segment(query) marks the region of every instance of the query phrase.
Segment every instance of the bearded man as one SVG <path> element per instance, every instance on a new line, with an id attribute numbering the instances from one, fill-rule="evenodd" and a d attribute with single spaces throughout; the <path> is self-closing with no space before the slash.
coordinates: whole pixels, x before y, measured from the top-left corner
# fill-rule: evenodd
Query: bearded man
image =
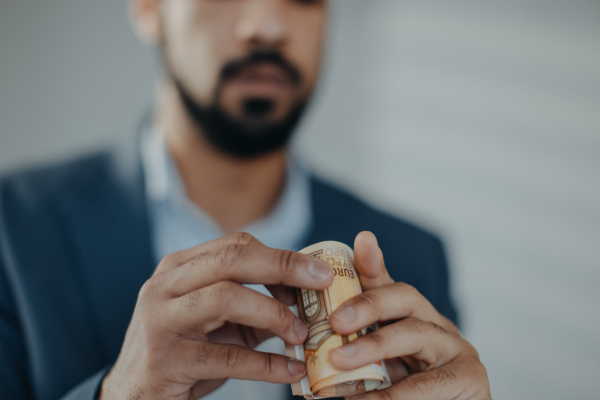
<path id="1" fill-rule="evenodd" d="M 154 109 L 143 121 L 136 135 L 111 149 L 52 166 L 12 174 L 0 180 L 0 399 L 140 400 L 145 399 L 283 399 L 290 395 L 289 384 L 301 380 L 306 373 L 305 363 L 283 356 L 283 341 L 299 345 L 307 336 L 307 327 L 287 308 L 294 303 L 294 287 L 322 290 L 334 280 L 330 265 L 296 251 L 308 244 L 331 239 L 354 245 L 355 260 L 364 292 L 330 315 L 331 328 L 344 335 L 378 322 L 380 329 L 331 352 L 331 363 L 347 371 L 385 358 L 393 386 L 361 396 L 366 400 L 415 399 L 490 399 L 487 375 L 473 347 L 460 336 L 448 290 L 447 266 L 440 240 L 428 232 L 377 211 L 310 174 L 287 150 L 287 144 L 310 99 L 318 79 L 327 18 L 326 0 L 130 0 L 132 20 L 141 39 L 159 50 L 164 68 Z"/>

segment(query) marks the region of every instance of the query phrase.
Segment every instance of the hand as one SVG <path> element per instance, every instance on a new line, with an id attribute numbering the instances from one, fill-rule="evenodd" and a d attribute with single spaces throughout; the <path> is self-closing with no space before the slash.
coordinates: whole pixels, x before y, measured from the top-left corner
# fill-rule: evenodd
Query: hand
<path id="1" fill-rule="evenodd" d="M 143 286 L 118 359 L 102 384 L 101 399 L 159 399 L 180 400 L 197 399 L 216 389 L 228 378 L 284 383 L 298 382 L 305 374 L 305 363 L 279 355 L 258 352 L 252 349 L 265 339 L 275 335 L 292 344 L 301 344 L 307 336 L 307 328 L 287 307 L 295 302 L 294 291 L 285 286 L 299 286 L 318 290 L 326 288 L 334 280 L 330 265 L 312 257 L 293 252 L 268 248 L 248 234 L 236 233 L 191 249 L 172 254 L 163 259 L 152 276 Z M 241 284 L 266 284 L 274 298 L 267 297 Z"/>
<path id="2" fill-rule="evenodd" d="M 355 243 L 355 262 L 364 293 L 349 300 L 333 313 L 330 320 L 333 329 L 340 334 L 349 334 L 377 322 L 378 330 L 330 352 L 330 358 L 334 366 L 342 370 L 351 370 L 384 359 L 393 385 L 386 389 L 365 394 L 359 397 L 369 400 L 423 400 L 427 399 L 454 400 L 491 400 L 487 373 L 474 348 L 462 338 L 453 323 L 438 313 L 432 305 L 414 288 L 404 283 L 394 283 L 385 267 L 382 253 L 373 234 L 369 232 L 363 232 L 357 236 Z"/>

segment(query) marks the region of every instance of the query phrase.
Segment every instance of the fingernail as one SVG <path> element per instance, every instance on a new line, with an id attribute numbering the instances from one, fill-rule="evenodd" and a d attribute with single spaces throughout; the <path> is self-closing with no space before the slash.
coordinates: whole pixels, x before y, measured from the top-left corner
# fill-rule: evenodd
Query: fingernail
<path id="1" fill-rule="evenodd" d="M 331 266 L 327 263 L 317 260 L 315 260 L 310 262 L 308 266 L 308 272 L 311 277 L 315 280 L 320 281 L 325 280 L 331 276 L 332 270 Z"/>
<path id="2" fill-rule="evenodd" d="M 295 376 L 304 375 L 306 371 L 305 369 L 305 365 L 303 362 L 293 359 L 289 359 L 288 364 L 289 373 L 293 376 Z"/>
<path id="3" fill-rule="evenodd" d="M 296 318 L 295 325 L 295 330 L 297 335 L 299 339 L 304 340 L 308 334 L 308 330 L 306 326 L 301 320 L 297 319 Z"/>
<path id="4" fill-rule="evenodd" d="M 342 307 L 337 309 L 333 314 L 335 317 L 343 321 L 349 322 L 353 320 L 355 316 L 355 310 L 350 306 L 344 306 Z"/>
<path id="5" fill-rule="evenodd" d="M 342 355 L 348 357 L 353 356 L 356 352 L 357 349 L 355 345 L 351 344 L 348 344 L 343 346 L 336 349 L 334 350 L 336 351 Z"/>

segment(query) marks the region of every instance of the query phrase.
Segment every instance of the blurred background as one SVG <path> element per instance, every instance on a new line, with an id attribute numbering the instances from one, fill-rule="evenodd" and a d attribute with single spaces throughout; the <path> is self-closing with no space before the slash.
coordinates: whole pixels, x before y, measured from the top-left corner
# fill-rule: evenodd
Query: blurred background
<path id="1" fill-rule="evenodd" d="M 600 391 L 600 37 L 600 0 L 505 0 L 501 1 L 433 0 L 334 0 L 329 48 L 321 89 L 295 143 L 318 172 L 377 207 L 431 228 L 444 236 L 452 269 L 452 291 L 461 311 L 463 333 L 476 346 L 488 371 L 494 400 L 523 399 L 533 400 L 598 399 Z M 133 131 L 143 111 L 151 104 L 157 70 L 155 55 L 137 41 L 130 29 L 124 1 L 2 0 L 0 4 L 0 174 L 25 165 L 46 163 L 101 146 Z"/>

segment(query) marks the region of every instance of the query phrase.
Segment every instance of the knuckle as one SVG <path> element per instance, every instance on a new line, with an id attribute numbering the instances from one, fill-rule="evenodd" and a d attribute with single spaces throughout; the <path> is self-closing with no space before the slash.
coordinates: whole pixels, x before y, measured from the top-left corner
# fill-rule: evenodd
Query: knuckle
<path id="1" fill-rule="evenodd" d="M 220 350 L 219 361 L 222 367 L 226 369 L 231 369 L 235 368 L 241 364 L 244 360 L 243 352 L 240 347 L 233 345 L 225 346 Z"/>
<path id="2" fill-rule="evenodd" d="M 433 384 L 435 384 L 434 378 L 429 375 L 421 373 L 416 374 L 412 375 L 404 379 L 409 390 L 425 398 L 429 395 Z"/>
<path id="3" fill-rule="evenodd" d="M 139 300 L 148 300 L 157 297 L 162 290 L 162 279 L 160 275 L 156 275 L 147 280 L 142 286 L 138 296 Z"/>
<path id="4" fill-rule="evenodd" d="M 421 301 L 420 300 L 422 296 L 418 290 L 413 286 L 409 284 L 402 282 L 399 283 L 395 283 L 398 287 L 404 294 L 408 300 L 417 303 L 415 302 Z"/>
<path id="5" fill-rule="evenodd" d="M 465 389 L 464 394 L 473 399 L 489 399 L 489 382 L 486 369 L 479 359 L 473 358 L 474 359 L 469 358 L 465 361 L 467 365 L 461 368 L 468 377 L 465 383 Z"/>
<path id="6" fill-rule="evenodd" d="M 194 291 L 194 292 L 189 293 L 181 298 L 180 303 L 183 308 L 188 309 L 194 309 L 198 307 L 201 302 L 201 296 L 199 292 L 198 291 Z"/>
<path id="7" fill-rule="evenodd" d="M 381 331 L 376 331 L 364 336 L 363 336 L 358 339 L 357 343 L 361 343 L 366 344 L 367 348 L 372 352 L 377 352 L 377 353 L 381 352 L 384 354 L 387 347 L 390 347 L 385 342 L 385 338 L 381 335 Z"/>
<path id="8" fill-rule="evenodd" d="M 230 245 L 227 245 L 215 250 L 197 256 L 197 260 L 205 262 L 201 263 L 208 268 L 216 271 L 225 269 L 229 269 L 234 266 L 242 255 L 244 246 L 234 244 Z"/>
<path id="9" fill-rule="evenodd" d="M 364 304 L 368 307 L 373 310 L 377 310 L 379 309 L 380 301 L 379 297 L 372 291 L 368 291 L 363 293 L 362 294 L 359 298 L 360 299 L 359 301 Z"/>
<path id="10" fill-rule="evenodd" d="M 373 391 L 372 394 L 374 399 L 377 400 L 393 400 L 393 396 L 387 391 L 389 390 L 381 390 L 379 391 Z"/>
<path id="11" fill-rule="evenodd" d="M 388 325 L 385 329 L 389 329 L 388 333 L 386 336 L 391 338 L 395 338 L 392 340 L 399 340 L 396 338 L 402 338 L 402 337 L 406 338 L 403 340 L 409 340 L 411 339 L 406 337 L 406 333 L 404 332 L 399 323 L 393 323 L 395 324 Z M 380 332 L 382 331 L 375 331 L 375 333 Z M 373 334 L 369 335 L 367 336 L 372 336 Z M 382 345 L 384 344 L 383 342 Z"/>
<path id="12" fill-rule="evenodd" d="M 258 241 L 255 237 L 248 233 L 244 232 L 234 232 L 236 233 L 229 234 L 228 237 L 228 244 L 231 245 L 249 245 L 257 243 Z"/>
<path id="13" fill-rule="evenodd" d="M 180 261 L 180 255 L 176 252 L 177 253 L 172 253 L 165 256 L 160 262 L 157 268 L 157 270 L 169 269 L 173 267 L 178 265 Z"/>
<path id="14" fill-rule="evenodd" d="M 385 339 L 382 335 L 382 330 L 378 330 L 373 332 L 362 337 L 362 340 L 367 340 L 374 344 L 378 346 L 384 346 L 385 344 Z"/>
<path id="15" fill-rule="evenodd" d="M 235 295 L 234 284 L 229 281 L 222 281 L 210 286 L 210 292 L 208 297 L 211 303 L 211 308 L 216 309 L 225 309 L 229 308 L 230 303 Z"/>
<path id="16" fill-rule="evenodd" d="M 445 335 L 449 334 L 449 332 L 442 326 L 430 320 L 429 325 L 431 325 L 438 334 Z"/>
<path id="17" fill-rule="evenodd" d="M 293 268 L 294 262 L 296 257 L 294 252 L 286 250 L 277 250 L 275 256 L 276 260 L 276 264 L 280 268 L 281 272 L 286 273 L 290 272 Z"/>
<path id="18" fill-rule="evenodd" d="M 273 358 L 273 354 L 267 352 L 264 358 L 264 369 L 265 373 L 269 375 L 273 373 L 275 369 L 275 364 Z"/>
<path id="19" fill-rule="evenodd" d="M 199 364 L 210 364 L 214 358 L 214 349 L 210 346 L 206 345 L 202 345 L 197 348 L 196 353 L 194 357 L 194 361 Z"/>
<path id="20" fill-rule="evenodd" d="M 450 369 L 438 369 L 427 373 L 419 373 L 411 375 L 404 380 L 408 390 L 413 392 L 425 398 L 427 398 L 434 391 L 436 387 L 444 386 L 452 384 L 457 378 L 456 373 Z"/>
<path id="21" fill-rule="evenodd" d="M 476 382 L 483 382 L 487 383 L 488 382 L 488 378 L 487 371 L 484 365 L 478 360 L 473 364 L 471 377 L 472 376 Z"/>
<path id="22" fill-rule="evenodd" d="M 389 392 L 387 391 L 382 391 L 382 399 L 385 400 L 393 400 L 393 398 Z"/>
<path id="23" fill-rule="evenodd" d="M 464 345 L 465 350 L 464 351 L 465 354 L 472 357 L 477 360 L 478 363 L 479 361 L 479 355 L 477 351 L 474 346 L 464 339 L 460 339 Z"/>
<path id="24" fill-rule="evenodd" d="M 245 253 L 246 246 L 241 245 L 237 244 L 233 244 L 222 247 L 216 253 L 216 261 L 215 265 L 223 266 L 228 267 L 233 267 L 243 256 L 244 251 Z"/>
<path id="25" fill-rule="evenodd" d="M 212 272 L 218 271 L 222 266 L 220 263 L 220 258 L 219 251 L 210 251 L 197 254 L 190 258 L 186 263 L 193 269 L 204 270 Z"/>
<path id="26" fill-rule="evenodd" d="M 448 384 L 455 380 L 457 377 L 455 372 L 449 369 L 438 369 L 437 371 L 436 369 L 435 382 L 437 384 Z"/>
<path id="27" fill-rule="evenodd" d="M 417 318 L 411 317 L 409 317 L 405 319 L 404 318 L 403 322 L 408 328 L 411 331 L 419 336 L 424 335 L 429 331 L 430 325 Z"/>
<path id="28" fill-rule="evenodd" d="M 290 315 L 290 311 L 288 307 L 283 303 L 278 301 L 276 307 L 277 307 L 276 312 L 276 321 L 281 324 L 282 324 L 286 323 L 289 319 Z"/>

